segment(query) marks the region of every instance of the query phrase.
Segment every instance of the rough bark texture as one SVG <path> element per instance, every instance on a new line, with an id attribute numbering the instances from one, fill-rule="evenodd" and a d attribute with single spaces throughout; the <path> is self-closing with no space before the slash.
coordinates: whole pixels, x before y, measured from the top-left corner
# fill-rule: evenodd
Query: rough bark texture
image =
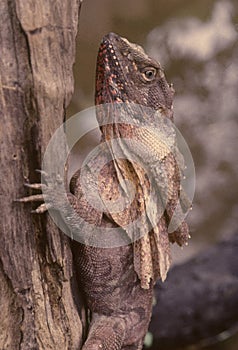
<path id="1" fill-rule="evenodd" d="M 54 131 L 62 122 L 73 91 L 73 82 L 72 67 L 74 60 L 75 43 L 80 5 L 80 0 L 62 1 L 36 0 L 1 0 L 0 5 L 0 72 L 1 158 L 0 206 L 1 210 L 0 279 L 1 290 L 0 301 L 0 349 L 78 349 L 81 343 L 82 325 L 78 312 L 79 301 L 73 299 L 72 289 L 76 287 L 72 271 L 72 258 L 67 237 L 59 232 L 57 228 L 48 216 L 39 217 L 30 214 L 30 207 L 12 201 L 28 193 L 23 188 L 23 182 L 39 180 L 34 170 L 41 167 L 41 160 L 49 140 Z"/>

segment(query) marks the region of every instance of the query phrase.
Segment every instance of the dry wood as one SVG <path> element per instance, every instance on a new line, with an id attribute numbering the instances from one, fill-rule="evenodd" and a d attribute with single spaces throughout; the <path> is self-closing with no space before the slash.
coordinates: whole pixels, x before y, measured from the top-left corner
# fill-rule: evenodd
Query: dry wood
<path id="1" fill-rule="evenodd" d="M 23 188 L 23 182 L 39 180 L 39 175 L 35 175 L 35 169 L 41 167 L 41 160 L 49 140 L 54 131 L 62 122 L 73 91 L 73 82 L 72 67 L 75 55 L 75 40 L 81 1 L 19 0 L 12 1 L 2 0 L 0 4 L 1 19 L 0 24 L 0 104 L 1 126 L 0 132 L 1 144 L 1 181 L 0 185 L 1 205 L 0 283 L 1 287 L 0 304 L 0 349 L 79 349 L 82 333 L 82 325 L 78 312 L 79 300 L 74 300 L 72 290 L 77 286 L 73 276 L 72 259 L 67 237 L 60 232 L 48 216 L 39 217 L 30 215 L 30 206 L 12 202 L 27 193 Z"/>

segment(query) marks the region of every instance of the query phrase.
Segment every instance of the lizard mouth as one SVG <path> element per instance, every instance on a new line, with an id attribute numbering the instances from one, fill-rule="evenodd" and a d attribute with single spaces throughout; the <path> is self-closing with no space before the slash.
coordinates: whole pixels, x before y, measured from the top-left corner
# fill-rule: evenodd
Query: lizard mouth
<path id="1" fill-rule="evenodd" d="M 122 40 L 118 35 L 113 33 L 109 33 L 108 35 L 104 36 L 99 48 L 97 60 L 96 80 L 95 95 L 95 104 L 99 104 L 117 102 L 125 102 L 125 78 L 124 73 L 122 70 L 119 55 L 120 50 L 117 50 L 117 46 L 120 41 L 121 44 Z"/>
<path id="2" fill-rule="evenodd" d="M 97 61 L 96 81 L 95 104 L 109 103 L 114 102 L 130 102 L 141 103 L 141 101 L 137 101 L 129 98 L 129 90 L 133 91 L 133 82 L 129 75 L 131 68 L 138 72 L 135 62 L 135 57 L 141 57 L 141 60 L 148 58 L 141 46 L 131 43 L 125 38 L 123 38 L 114 33 L 109 33 L 103 37 L 99 49 Z"/>
<path id="3" fill-rule="evenodd" d="M 156 110 L 161 108 L 165 114 L 169 119 L 173 119 L 172 103 L 173 99 L 173 91 L 167 82 L 159 63 L 147 55 L 141 46 L 134 44 L 114 33 L 109 33 L 103 37 L 98 51 L 96 77 L 95 98 L 95 104 L 131 102 L 145 106 L 151 107 Z M 146 68 L 151 72 L 157 72 L 157 77 L 155 82 L 150 83 L 150 81 L 144 82 L 142 78 Z"/>

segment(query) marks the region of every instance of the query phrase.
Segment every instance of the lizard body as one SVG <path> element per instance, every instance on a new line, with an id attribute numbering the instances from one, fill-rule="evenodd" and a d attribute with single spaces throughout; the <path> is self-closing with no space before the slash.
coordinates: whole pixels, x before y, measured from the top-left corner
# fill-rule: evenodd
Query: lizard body
<path id="1" fill-rule="evenodd" d="M 115 349 L 141 349 L 150 319 L 152 306 L 152 291 L 154 282 L 159 276 L 165 278 L 170 261 L 168 226 L 165 215 L 158 220 L 156 229 L 159 233 L 156 238 L 153 232 L 148 233 L 132 244 L 115 248 L 95 248 L 75 243 L 74 254 L 85 293 L 88 305 L 94 316 L 89 336 L 83 349 L 99 349 L 99 343 L 104 350 Z M 161 111 L 168 119 L 173 119 L 172 105 L 174 91 L 168 84 L 159 64 L 147 56 L 139 46 L 132 44 L 112 33 L 103 38 L 99 51 L 97 63 L 95 105 L 111 103 L 105 113 L 97 113 L 102 135 L 102 142 L 107 141 L 110 149 L 110 141 L 114 138 L 130 138 L 139 140 L 155 154 L 155 158 L 164 157 L 160 141 L 144 128 L 121 123 L 114 124 L 116 111 L 112 107 L 114 103 L 135 103 Z M 142 169 L 126 160 L 119 159 L 108 163 L 104 168 L 98 181 L 101 198 L 107 199 L 111 196 L 119 196 L 118 189 L 120 185 L 119 177 L 132 179 L 136 187 L 135 199 L 131 206 L 120 213 L 104 213 L 104 220 L 102 216 L 100 225 L 118 225 L 123 227 L 126 221 L 134 220 L 136 214 L 146 211 L 144 197 L 148 195 L 149 189 L 148 179 Z M 172 173 L 172 190 L 171 201 L 176 201 L 167 208 L 170 219 L 178 200 L 178 188 L 180 180 L 173 157 L 166 153 L 165 160 L 165 165 Z M 171 236 L 171 241 L 177 240 L 179 244 L 185 243 L 188 237 L 188 228 L 183 222 L 182 230 Z M 76 174 L 76 183 L 73 187 L 78 191 L 80 185 Z M 108 347 L 107 342 L 114 334 L 115 340 Z M 124 154 L 127 145 L 123 145 Z M 150 74 L 155 75 L 155 79 L 151 78 Z M 110 222 L 104 223 L 107 217 Z M 98 342 L 95 346 L 96 337 Z M 160 254 L 161 250 L 166 251 Z"/>
<path id="2" fill-rule="evenodd" d="M 187 224 L 183 221 L 174 232 L 169 232 L 168 227 L 178 204 L 178 215 L 187 210 L 186 204 L 180 201 L 180 171 L 174 156 L 168 148 L 157 136 L 154 125 L 158 110 L 164 119 L 173 120 L 173 112 L 172 107 L 174 91 L 168 84 L 159 63 L 147 56 L 142 48 L 112 33 L 104 37 L 100 46 L 97 63 L 95 104 L 104 106 L 96 111 L 102 135 L 103 151 L 92 168 L 88 167 L 86 171 L 87 182 L 94 201 L 93 189 L 97 188 L 104 209 L 101 211 L 94 207 L 82 190 L 79 171 L 72 177 L 68 199 L 76 213 L 63 215 L 72 232 L 76 226 L 84 226 L 78 221 L 79 217 L 98 228 L 113 228 L 122 227 L 132 242 L 117 247 L 101 248 L 73 241 L 72 246 L 76 269 L 91 315 L 91 320 L 88 337 L 82 349 L 87 350 L 101 349 L 106 350 L 141 350 L 151 315 L 153 291 L 153 286 L 157 278 L 165 279 L 170 263 L 170 242 L 176 242 L 180 245 L 185 244 L 189 237 Z M 48 195 L 46 201 L 61 211 L 65 209 L 60 203 L 56 193 L 49 184 L 44 188 Z M 134 186 L 134 197 L 128 206 L 128 186 L 122 182 L 129 179 Z M 112 210 L 113 204 L 118 198 L 122 198 L 123 206 L 122 211 Z M 92 177 L 98 163 L 106 164 L 99 170 L 97 180 Z M 119 113 L 126 114 L 126 119 L 118 117 L 117 106 L 123 105 Z M 120 154 L 120 157 L 109 159 L 108 155 Z M 133 104 L 139 105 L 140 114 L 133 108 Z M 167 185 L 163 188 L 163 178 L 166 173 Z M 130 153 L 134 153 L 135 161 L 130 161 Z M 166 205 L 164 202 L 163 191 L 166 192 Z M 133 140 L 138 141 L 135 148 Z M 46 207 L 37 212 L 45 211 Z M 152 127 L 147 128 L 148 122 Z M 137 225 L 137 218 L 141 219 Z"/>

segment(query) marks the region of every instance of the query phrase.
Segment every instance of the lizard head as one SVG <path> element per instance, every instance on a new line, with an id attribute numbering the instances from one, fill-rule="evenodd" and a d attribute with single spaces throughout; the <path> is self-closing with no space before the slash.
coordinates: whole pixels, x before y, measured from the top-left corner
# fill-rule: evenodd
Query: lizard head
<path id="1" fill-rule="evenodd" d="M 116 102 L 128 102 L 143 105 L 152 108 L 156 110 L 160 109 L 168 117 L 172 119 L 173 115 L 172 108 L 174 90 L 167 82 L 163 71 L 159 63 L 147 55 L 141 46 L 131 43 L 126 39 L 119 36 L 111 32 L 103 38 L 99 49 L 97 62 L 96 83 L 96 104 Z"/>

